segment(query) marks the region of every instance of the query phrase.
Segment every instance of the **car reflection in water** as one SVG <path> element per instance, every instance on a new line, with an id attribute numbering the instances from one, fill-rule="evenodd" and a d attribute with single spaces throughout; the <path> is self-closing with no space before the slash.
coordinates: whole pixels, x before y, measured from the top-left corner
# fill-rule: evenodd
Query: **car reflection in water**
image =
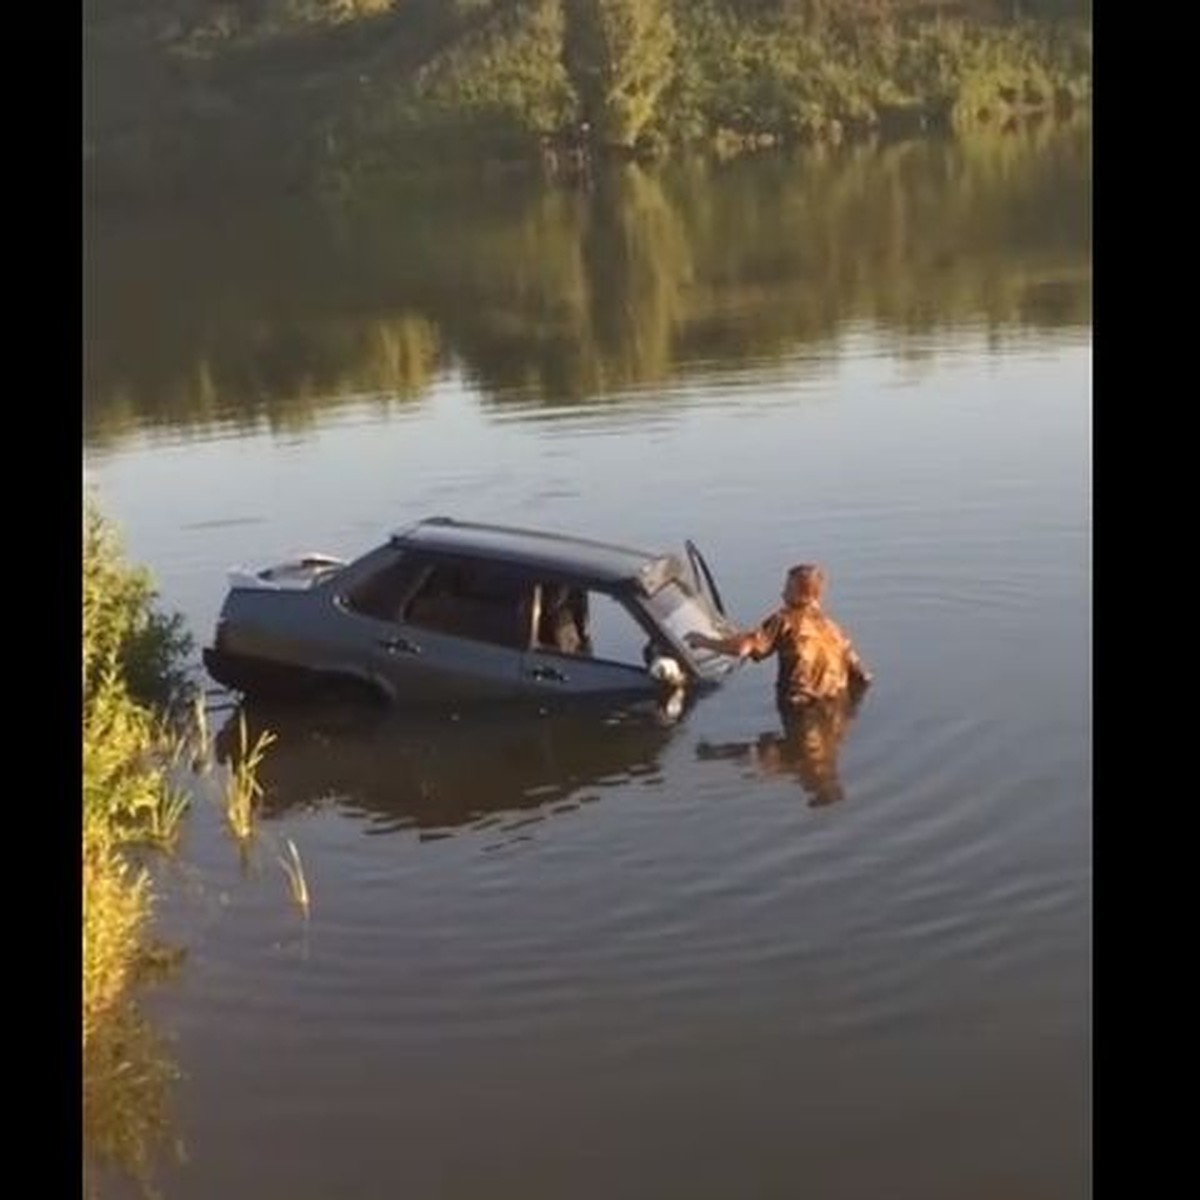
<path id="1" fill-rule="evenodd" d="M 761 733 L 754 741 L 715 743 L 701 741 L 697 746 L 697 757 L 707 760 L 731 760 L 751 763 L 760 774 L 773 777 L 791 777 L 797 780 L 810 798 L 810 807 L 820 807 L 846 799 L 838 768 L 840 751 L 862 704 L 863 696 L 860 692 L 799 709 L 782 706 L 778 709 L 782 730 Z"/>
<path id="2" fill-rule="evenodd" d="M 278 735 L 258 769 L 263 815 L 268 818 L 296 808 L 335 805 L 350 814 L 366 817 L 378 834 L 411 828 L 428 839 L 494 826 L 509 830 L 599 798 L 588 790 L 659 778 L 661 755 L 677 731 L 683 712 L 658 703 L 601 710 L 589 705 L 547 713 L 516 708 L 501 711 L 414 714 L 357 707 L 284 707 L 242 702 L 215 736 L 217 761 L 232 764 L 241 750 L 241 717 L 246 719 L 246 746 L 253 747 L 260 733 L 269 730 Z"/>

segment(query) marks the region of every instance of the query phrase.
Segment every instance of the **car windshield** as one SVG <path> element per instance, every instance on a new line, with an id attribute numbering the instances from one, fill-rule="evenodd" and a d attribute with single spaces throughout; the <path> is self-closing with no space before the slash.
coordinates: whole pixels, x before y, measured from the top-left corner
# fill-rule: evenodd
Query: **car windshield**
<path id="1" fill-rule="evenodd" d="M 708 606 L 679 582 L 674 580 L 667 583 L 646 600 L 647 606 L 659 624 L 679 646 L 685 646 L 684 637 L 691 632 L 699 632 L 711 637 L 721 637 L 730 632 L 727 623 L 713 615 Z M 709 651 L 687 648 L 688 655 L 701 670 L 710 667 L 730 665 L 727 656 L 716 655 Z"/>

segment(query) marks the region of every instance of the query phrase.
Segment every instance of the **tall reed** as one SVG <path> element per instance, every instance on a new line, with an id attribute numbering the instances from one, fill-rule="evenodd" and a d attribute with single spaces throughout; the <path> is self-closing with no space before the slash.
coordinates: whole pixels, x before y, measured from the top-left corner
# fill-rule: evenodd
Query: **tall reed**
<path id="1" fill-rule="evenodd" d="M 292 896 L 306 919 L 310 912 L 310 897 L 307 881 L 299 853 L 292 838 L 286 838 L 288 856 L 278 855 L 278 860 L 288 878 Z"/>
<path id="2" fill-rule="evenodd" d="M 248 744 L 248 731 L 244 712 L 239 717 L 239 750 L 231 766 L 225 789 L 225 809 L 227 821 L 240 843 L 248 842 L 254 835 L 257 803 L 264 792 L 257 775 L 267 749 L 278 739 L 272 731 L 262 731 L 251 748 Z"/>

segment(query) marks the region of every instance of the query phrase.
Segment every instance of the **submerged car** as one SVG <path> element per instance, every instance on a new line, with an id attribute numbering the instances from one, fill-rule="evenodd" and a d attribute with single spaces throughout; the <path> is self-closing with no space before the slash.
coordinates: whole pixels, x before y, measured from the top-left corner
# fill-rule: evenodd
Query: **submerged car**
<path id="1" fill-rule="evenodd" d="M 393 703 L 425 703 L 597 696 L 635 696 L 705 690 L 718 684 L 736 664 L 734 659 L 689 647 L 684 637 L 693 630 L 715 637 L 731 632 L 713 576 L 698 549 L 689 540 L 682 554 L 649 552 L 556 533 L 435 517 L 418 522 L 350 562 L 315 553 L 254 572 L 233 570 L 213 642 L 202 654 L 208 672 L 219 684 L 248 696 L 294 696 L 350 688 Z"/>

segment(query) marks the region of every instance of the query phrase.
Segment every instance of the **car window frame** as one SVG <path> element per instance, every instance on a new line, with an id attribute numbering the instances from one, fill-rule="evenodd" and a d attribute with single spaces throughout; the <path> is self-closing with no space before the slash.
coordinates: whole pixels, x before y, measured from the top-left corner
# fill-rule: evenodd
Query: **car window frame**
<path id="1" fill-rule="evenodd" d="M 538 582 L 538 575 L 523 565 L 459 551 L 451 554 L 417 550 L 411 551 L 416 567 L 413 586 L 406 595 L 395 623 L 423 634 L 452 638 L 466 643 L 486 646 L 520 655 L 528 652 L 534 636 L 536 609 L 533 599 Z M 451 628 L 423 623 L 411 617 L 411 607 L 438 568 L 463 568 L 489 571 L 509 575 L 524 584 L 525 592 L 521 603 L 527 602 L 527 625 L 523 642 L 518 643 L 480 635 L 477 631 Z"/>
<path id="2" fill-rule="evenodd" d="M 643 604 L 641 595 L 634 584 L 624 581 L 616 585 L 606 585 L 596 580 L 563 574 L 547 572 L 538 575 L 539 601 L 541 587 L 550 582 L 578 588 L 584 592 L 604 595 L 624 609 L 634 623 L 640 627 L 650 641 L 667 653 L 675 653 L 672 644 L 664 629 L 656 622 L 651 612 Z M 617 667 L 633 671 L 649 672 L 649 663 L 632 662 L 598 655 L 593 651 L 587 654 L 581 654 L 541 645 L 534 639 L 527 653 L 574 662 L 588 662 L 607 667 Z"/>
<path id="3" fill-rule="evenodd" d="M 342 572 L 334 581 L 336 604 L 349 614 L 390 625 L 403 624 L 395 614 L 405 610 L 410 603 L 415 590 L 422 585 L 427 575 L 417 555 L 409 548 L 388 544 L 373 551 Z M 399 592 L 392 616 L 360 607 L 354 601 L 355 594 L 370 586 L 384 574 L 407 565 L 412 571 L 408 585 Z M 377 566 L 376 559 L 383 559 Z"/>

